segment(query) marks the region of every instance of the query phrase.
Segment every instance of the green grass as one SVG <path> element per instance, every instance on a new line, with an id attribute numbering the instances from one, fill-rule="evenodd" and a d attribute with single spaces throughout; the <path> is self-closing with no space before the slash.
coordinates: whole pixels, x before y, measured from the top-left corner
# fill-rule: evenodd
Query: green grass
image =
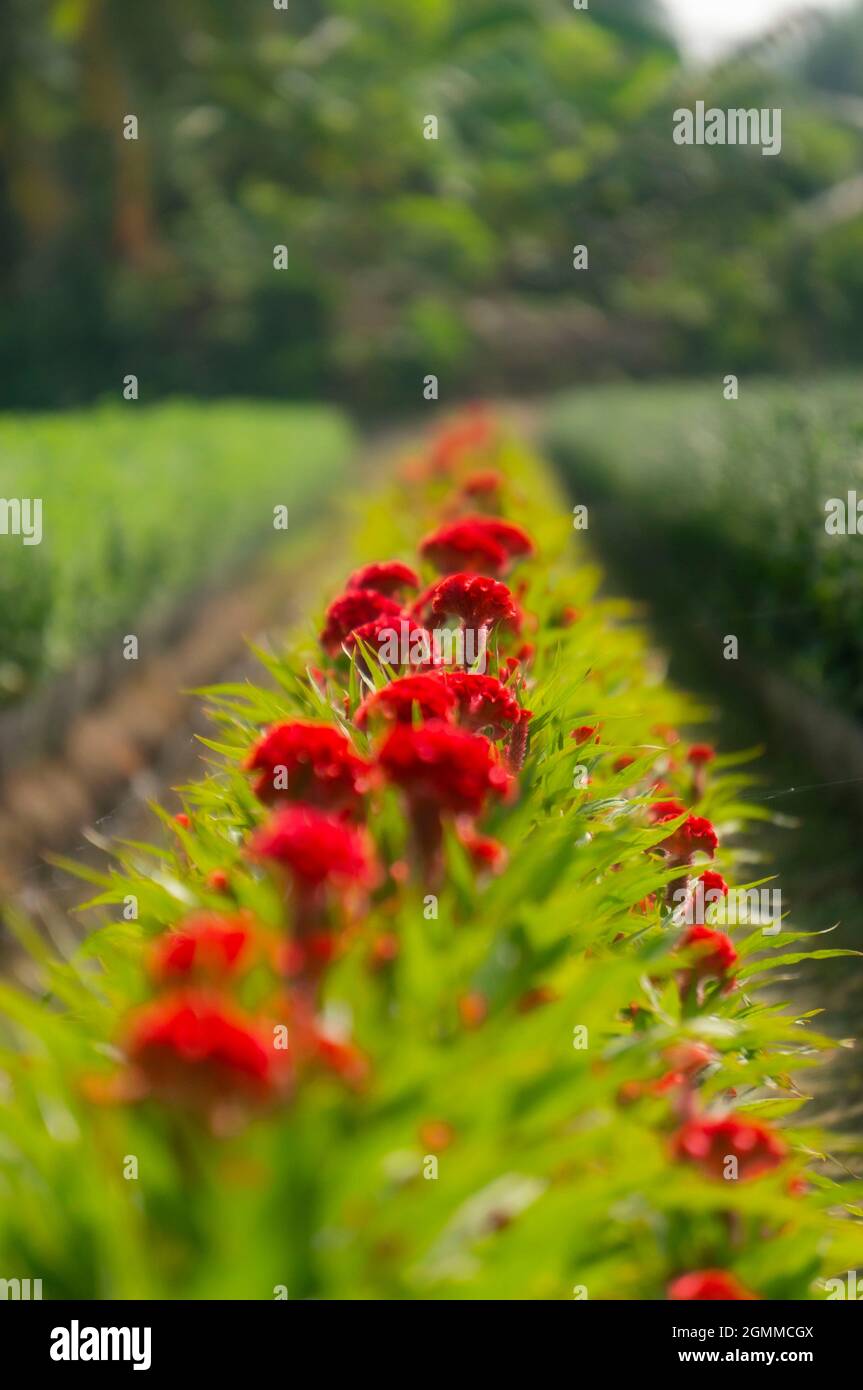
<path id="1" fill-rule="evenodd" d="M 349 432 L 337 412 L 315 407 L 287 407 L 237 402 L 201 405 L 179 401 L 152 408 L 113 405 L 69 414 L 5 416 L 0 421 L 0 498 L 42 498 L 43 538 L 40 545 L 24 545 L 20 536 L 0 534 L 0 703 L 21 696 L 46 677 L 68 670 L 77 660 L 169 613 L 183 595 L 206 583 L 226 579 L 247 553 L 286 534 L 273 528 L 274 506 L 289 506 L 290 526 L 339 482 L 349 453 Z"/>
<path id="2" fill-rule="evenodd" d="M 863 714 L 863 536 L 826 534 L 825 501 L 856 489 L 863 498 L 863 394 L 859 377 L 839 377 L 810 381 L 740 381 L 740 399 L 726 402 L 720 377 L 709 384 L 605 387 L 577 393 L 554 404 L 548 428 L 549 446 L 579 491 L 579 499 L 617 503 L 613 524 L 642 557 L 646 589 L 650 589 L 651 552 L 655 548 L 673 557 L 679 580 L 679 607 L 717 632 L 738 634 L 741 652 L 776 660 L 811 688 L 828 692 L 854 714 Z"/>

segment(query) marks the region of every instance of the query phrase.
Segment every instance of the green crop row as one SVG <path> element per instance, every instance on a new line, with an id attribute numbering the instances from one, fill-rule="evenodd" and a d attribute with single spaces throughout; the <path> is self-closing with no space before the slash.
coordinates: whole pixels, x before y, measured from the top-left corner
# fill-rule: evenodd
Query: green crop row
<path id="1" fill-rule="evenodd" d="M 553 406 L 548 429 L 549 444 L 583 501 L 603 504 L 609 537 L 643 556 L 644 585 L 650 587 L 655 557 L 674 555 L 678 607 L 716 633 L 738 635 L 741 654 L 775 660 L 809 687 L 829 694 L 854 714 L 863 714 L 863 521 L 857 535 L 855 493 L 863 500 L 863 394 L 859 377 L 842 376 L 810 381 L 739 381 L 739 399 L 726 399 L 723 380 L 694 385 L 609 386 L 564 397 Z"/>
<path id="2" fill-rule="evenodd" d="M 288 529 L 301 513 L 338 482 L 350 451 L 348 431 L 338 415 L 325 409 L 232 403 L 204 405 L 179 402 L 147 409 L 131 404 L 58 415 L 4 417 L 0 423 L 0 703 L 21 697 L 47 676 L 63 672 L 114 637 L 140 633 L 143 625 L 168 615 L 185 593 L 228 577 L 243 557 L 285 532 L 274 529 L 277 507 L 288 507 Z"/>

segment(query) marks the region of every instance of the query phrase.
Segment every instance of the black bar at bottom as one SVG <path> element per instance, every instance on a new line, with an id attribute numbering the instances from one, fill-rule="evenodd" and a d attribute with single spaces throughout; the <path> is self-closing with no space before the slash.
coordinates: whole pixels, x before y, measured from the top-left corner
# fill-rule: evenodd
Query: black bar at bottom
<path id="1" fill-rule="evenodd" d="M 583 1366 L 588 1353 L 595 1367 L 648 1373 L 674 1368 L 698 1375 L 704 1367 L 758 1366 L 767 1377 L 789 1367 L 808 1369 L 821 1377 L 833 1366 L 855 1364 L 861 1337 L 861 1320 L 855 1309 L 839 1302 L 653 1303 L 575 1301 L 571 1303 L 401 1303 L 397 1307 L 361 1301 L 359 1310 L 353 1303 L 308 1300 L 277 1302 L 0 1302 L 0 1341 L 4 1362 L 59 1379 L 136 1374 L 136 1380 L 178 1371 L 213 1372 L 221 1383 L 230 1375 L 300 1374 L 309 1352 L 315 1365 L 331 1373 L 340 1353 L 354 1371 L 381 1364 L 385 1346 L 394 1379 L 412 1378 L 420 1366 L 462 1370 L 476 1357 L 487 1370 L 489 1361 L 520 1351 L 530 1360 L 539 1355 L 547 1367 L 560 1337 L 559 1354 Z M 428 1343 L 415 1364 L 422 1342 L 403 1340 L 413 1324 Z M 458 1344 L 446 1344 L 450 1327 L 456 1332 Z M 525 1341 L 536 1330 L 543 1341 Z"/>

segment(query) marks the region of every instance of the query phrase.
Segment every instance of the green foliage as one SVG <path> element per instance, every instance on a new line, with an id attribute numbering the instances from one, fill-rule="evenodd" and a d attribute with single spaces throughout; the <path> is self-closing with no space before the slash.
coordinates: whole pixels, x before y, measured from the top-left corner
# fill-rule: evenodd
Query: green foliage
<path id="1" fill-rule="evenodd" d="M 292 1104 L 219 1141 L 175 1108 L 92 1103 L 92 1081 L 116 1073 L 125 1013 L 148 994 L 142 947 L 193 907 L 224 908 L 226 898 L 206 886 L 213 867 L 229 872 L 232 899 L 281 932 L 291 917 L 273 881 L 242 854 L 242 839 L 263 815 L 237 762 L 264 723 L 294 714 L 345 724 L 363 690 L 358 666 L 322 686 L 308 674 L 321 660 L 312 638 L 265 660 L 271 686 L 222 686 L 208 696 L 216 724 L 209 775 L 185 792 L 191 827 L 174 831 L 168 847 L 127 846 L 97 883 L 103 920 L 70 960 L 26 937 L 42 984 L 34 995 L 7 984 L 0 988 L 3 1089 L 0 1099 L 0 1265 L 9 1277 L 42 1277 L 46 1297 L 270 1298 L 279 1284 L 293 1297 L 570 1299 L 584 1285 L 592 1298 L 661 1298 L 671 1277 L 691 1268 L 726 1266 L 764 1297 L 818 1297 L 817 1280 L 860 1263 L 863 1237 L 853 1206 L 862 1189 L 796 1114 L 805 1095 L 789 1075 L 813 1065 L 831 1042 L 747 980 L 730 994 L 711 986 L 700 1001 L 678 988 L 677 933 L 647 896 L 661 893 L 671 874 L 649 850 L 668 830 L 648 827 L 649 784 L 659 769 L 685 795 L 686 783 L 661 729 L 703 718 L 691 702 L 658 681 L 627 605 L 597 598 L 598 572 L 577 553 L 566 506 L 537 460 L 504 443 L 491 461 L 507 475 L 505 511 L 532 531 L 539 557 L 526 566 L 525 609 L 537 617 L 527 699 L 534 717 L 517 799 L 497 807 L 486 826 L 510 851 L 507 871 L 486 882 L 450 836 L 437 920 L 423 915 L 423 885 L 387 880 L 324 984 L 324 1014 L 346 1025 L 371 1062 L 370 1084 L 356 1095 L 324 1076 L 301 1087 Z M 720 1101 L 733 1086 L 738 1110 L 784 1122 L 794 1155 L 773 1173 L 748 1182 L 711 1181 L 669 1157 L 674 1101 L 648 1088 L 667 1071 L 666 1048 L 684 1039 L 709 1042 L 717 1051 L 702 1086 L 704 1101 Z M 417 540 L 439 517 L 446 490 L 398 485 L 366 507 L 358 529 L 357 560 L 414 556 Z M 752 812 L 740 759 L 724 757 L 698 808 L 717 825 L 722 847 L 716 866 L 733 878 L 737 843 Z M 762 983 L 800 958 L 788 923 L 777 939 L 738 929 L 737 950 Z M 369 823 L 383 861 L 402 854 L 406 827 L 397 795 L 378 793 Z M 398 936 L 400 953 L 386 970 L 370 970 L 370 952 L 382 931 Z M 436 1179 L 425 1177 L 430 1125 L 447 1127 Z M 458 1001 L 480 995 L 488 1010 L 480 1026 L 466 1028 Z M 600 742 L 575 746 L 569 731 L 585 723 L 600 723 Z M 139 901 L 138 921 L 122 921 L 119 907 L 130 893 Z M 789 1178 L 806 1169 L 810 1191 L 791 1196 Z M 139 1158 L 139 1180 L 122 1178 L 127 1154 Z M 589 770 L 589 785 L 574 784 L 580 765 Z M 573 1045 L 583 1027 L 590 1045 Z"/>
<path id="2" fill-rule="evenodd" d="M 549 424 L 551 446 L 579 487 L 615 506 L 613 528 L 618 535 L 651 532 L 693 579 L 680 587 L 678 602 L 713 629 L 737 634 L 811 686 L 824 688 L 855 714 L 863 713 L 863 559 L 856 534 L 832 535 L 825 530 L 827 499 L 863 495 L 861 461 L 863 421 L 859 378 L 832 378 L 778 382 L 741 380 L 739 401 L 724 401 L 721 380 L 709 385 L 605 388 L 560 400 Z"/>
<path id="3" fill-rule="evenodd" d="M 30 546 L 10 535 L 0 543 L 0 701 L 17 697 L 38 681 L 100 651 L 108 639 L 135 633 L 169 615 L 188 592 L 233 573 L 239 563 L 274 537 L 274 507 L 288 506 L 290 520 L 297 519 L 338 480 L 349 455 L 348 429 L 336 414 L 321 408 L 291 408 L 224 403 L 205 408 L 178 402 L 151 409 L 131 404 L 66 415 L 5 417 L 0 425 L 0 497 L 42 499 L 42 543 Z"/>
<path id="4" fill-rule="evenodd" d="M 791 63 L 779 41 L 711 70 L 689 71 L 647 0 L 608 0 L 577 13 L 563 0 L 362 0 L 304 3 L 286 12 L 233 0 L 133 6 L 118 0 L 12 0 L 0 64 L 0 282 L 6 306 L 0 329 L 0 405 L 68 405 L 109 391 L 119 363 L 132 363 L 151 393 L 318 396 L 338 390 L 364 410 L 417 401 L 425 372 L 456 373 L 462 390 L 504 382 L 521 388 L 627 366 L 641 371 L 790 366 L 859 356 L 855 246 L 861 135 L 852 105 L 824 91 L 845 81 L 832 65 Z M 673 110 L 696 102 L 783 110 L 783 148 L 778 159 L 739 147 L 681 148 L 671 140 Z M 591 248 L 590 274 L 572 271 L 575 241 Z M 273 270 L 273 246 L 289 245 L 289 270 Z M 121 137 L 127 113 L 139 119 L 138 140 Z M 428 114 L 439 119 L 439 139 L 423 138 Z"/>

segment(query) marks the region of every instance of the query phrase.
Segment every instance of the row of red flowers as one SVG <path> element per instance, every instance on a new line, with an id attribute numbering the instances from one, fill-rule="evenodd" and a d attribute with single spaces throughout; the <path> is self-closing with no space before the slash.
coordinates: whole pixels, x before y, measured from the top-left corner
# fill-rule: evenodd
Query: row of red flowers
<path id="1" fill-rule="evenodd" d="M 229 1131 L 256 1112 L 284 1103 L 311 1074 L 324 1071 L 359 1089 L 368 1084 L 372 1066 L 355 1044 L 328 1031 L 320 1016 L 321 988 L 328 972 L 382 887 L 412 877 L 433 890 L 446 872 L 445 831 L 451 825 L 480 874 L 505 870 L 507 850 L 481 827 L 490 806 L 516 798 L 530 732 L 531 647 L 519 641 L 530 616 L 505 580 L 536 548 L 524 529 L 497 515 L 463 509 L 498 502 L 500 477 L 487 470 L 467 474 L 444 507 L 451 518 L 420 542 L 419 556 L 441 576 L 424 588 L 419 573 L 401 560 L 381 560 L 356 571 L 327 609 L 319 643 L 330 669 L 316 672 L 324 688 L 355 665 L 368 691 L 352 713 L 349 699 L 329 722 L 289 719 L 266 728 L 248 750 L 243 766 L 264 814 L 243 845 L 244 860 L 280 885 L 289 931 L 278 935 L 241 911 L 194 913 L 154 942 L 148 962 L 154 997 L 127 1021 L 123 1041 L 127 1064 L 114 1092 L 129 1101 L 147 1096 L 197 1112 L 216 1133 Z M 691 1044 L 668 1052 L 668 1073 L 640 1089 L 671 1097 L 678 1117 L 669 1152 L 711 1181 L 725 1177 L 730 1159 L 741 1181 L 755 1180 L 787 1160 L 787 1145 L 770 1127 L 737 1115 L 699 1110 L 697 1086 L 716 1059 L 710 1047 Z M 714 750 L 698 743 L 688 750 L 692 805 L 685 805 L 658 776 L 650 784 L 649 824 L 669 829 L 653 848 L 678 873 L 668 888 L 728 890 L 724 880 L 700 861 L 713 858 L 719 840 L 711 822 L 697 813 Z M 395 669 L 381 655 L 395 624 L 406 624 L 410 633 L 428 633 L 429 624 L 457 622 L 493 641 L 498 673 L 406 660 Z M 678 937 L 680 994 L 698 1005 L 712 989 L 733 989 L 738 954 L 728 935 L 698 921 Z M 406 860 L 383 863 L 372 833 L 376 798 L 389 787 L 401 797 L 411 834 Z M 439 479 L 483 447 L 490 427 L 477 416 L 434 443 L 427 469 Z M 668 1290 L 674 1298 L 756 1298 L 724 1271 L 683 1271 Z M 266 987 L 253 1014 L 239 1004 L 235 988 L 255 970 L 265 970 Z M 594 745 L 602 739 L 599 725 L 583 725 L 571 732 L 577 747 Z M 477 998 L 460 1001 L 464 1024 L 481 1024 L 485 1003 Z M 217 869 L 209 885 L 231 899 L 230 874 Z M 398 941 L 381 937 L 380 960 L 397 955 Z M 369 752 L 359 752 L 350 726 L 370 737 Z M 194 834 L 194 825 L 183 816 L 182 833 Z"/>

